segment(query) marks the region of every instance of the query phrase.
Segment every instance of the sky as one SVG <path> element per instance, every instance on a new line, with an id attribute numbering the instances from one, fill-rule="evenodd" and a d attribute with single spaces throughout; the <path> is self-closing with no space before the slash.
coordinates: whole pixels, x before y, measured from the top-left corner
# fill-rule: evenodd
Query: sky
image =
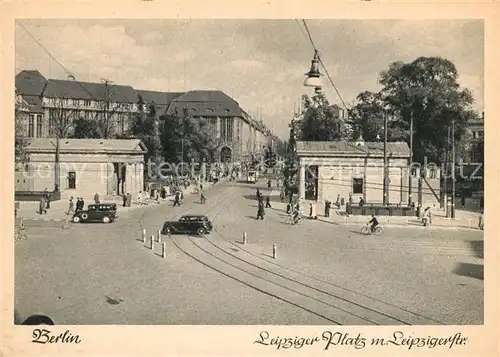
<path id="1" fill-rule="evenodd" d="M 288 133 L 288 126 L 302 94 L 313 95 L 313 89 L 302 86 L 314 52 L 300 20 L 58 20 L 18 20 L 16 27 L 16 73 L 23 69 L 40 71 L 46 78 L 65 79 L 71 74 L 78 80 L 96 82 L 103 78 L 138 89 L 177 92 L 192 90 L 221 90 L 239 102 L 240 106 L 256 118 L 261 118 L 274 133 L 286 139 Z M 348 106 L 353 104 L 358 93 L 366 90 L 379 91 L 378 75 L 394 61 L 410 62 L 421 56 L 438 56 L 451 60 L 458 69 L 460 85 L 472 90 L 475 100 L 474 109 L 482 112 L 484 105 L 484 33 L 482 20 L 306 20 L 307 24 L 320 55 L 342 98 Z M 325 76 L 323 80 L 325 93 L 330 103 L 341 104 L 339 98 Z M 58 61 L 51 59 L 47 51 Z"/>

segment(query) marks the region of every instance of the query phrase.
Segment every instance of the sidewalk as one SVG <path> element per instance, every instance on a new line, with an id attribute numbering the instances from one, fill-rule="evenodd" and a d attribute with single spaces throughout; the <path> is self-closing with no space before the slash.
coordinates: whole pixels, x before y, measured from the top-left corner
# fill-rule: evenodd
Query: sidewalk
<path id="1" fill-rule="evenodd" d="M 455 210 L 455 219 L 445 218 L 445 212 L 440 210 L 434 210 L 432 218 L 432 224 L 428 228 L 457 228 L 478 230 L 478 213 L 462 210 Z M 324 204 L 316 203 L 316 213 L 318 220 L 334 224 L 353 224 L 357 225 L 366 223 L 370 220 L 370 216 L 346 215 L 344 206 L 339 209 L 333 208 L 330 211 L 330 217 L 324 217 Z M 421 220 L 414 216 L 376 216 L 380 224 L 388 226 L 406 226 L 423 227 Z M 302 213 L 304 217 L 309 217 L 309 202 L 304 200 L 302 203 Z M 280 203 L 284 212 L 286 209 L 286 203 Z"/>
<path id="2" fill-rule="evenodd" d="M 62 199 L 62 200 L 51 202 L 46 214 L 38 214 L 39 202 L 19 202 L 20 206 L 17 215 L 17 219 L 40 221 L 65 221 L 72 216 L 67 214 L 69 206 L 69 199 Z M 147 199 L 144 203 L 140 203 L 135 200 L 133 200 L 130 207 L 123 207 L 123 201 L 121 196 L 115 196 L 114 198 L 110 195 L 101 195 L 100 198 L 101 203 L 117 203 L 117 215 L 133 211 L 139 208 L 147 206 L 167 203 L 171 203 L 173 195 L 167 196 L 165 200 L 160 199 L 159 203 L 152 199 Z M 194 194 L 196 189 L 195 185 L 191 185 L 183 192 L 186 194 Z M 94 203 L 93 195 L 92 197 L 83 197 L 85 202 L 85 208 L 90 204 Z M 203 184 L 207 189 L 213 186 L 207 182 Z M 76 203 L 76 197 L 74 197 L 75 205 Z"/>

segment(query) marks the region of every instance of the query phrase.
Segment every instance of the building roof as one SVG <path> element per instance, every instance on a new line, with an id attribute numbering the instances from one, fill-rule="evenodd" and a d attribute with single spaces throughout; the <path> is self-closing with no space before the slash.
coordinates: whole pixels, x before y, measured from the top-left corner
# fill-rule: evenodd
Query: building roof
<path id="1" fill-rule="evenodd" d="M 144 103 L 148 104 L 154 102 L 158 106 L 168 106 L 174 99 L 179 97 L 185 93 L 179 92 L 164 92 L 144 90 L 135 90 L 143 99 Z"/>
<path id="2" fill-rule="evenodd" d="M 333 141 L 326 142 L 322 141 L 315 142 L 311 141 L 306 142 L 302 141 L 296 142 L 297 152 L 299 156 L 347 156 L 372 156 L 383 157 L 383 142 L 365 142 L 360 145 L 355 142 Z M 410 158 L 410 151 L 408 145 L 404 142 L 387 142 L 387 152 L 390 157 Z"/>
<path id="3" fill-rule="evenodd" d="M 201 90 L 196 90 L 185 93 L 171 101 L 171 102 L 166 114 L 175 114 L 177 111 L 182 112 L 182 110 L 187 109 L 190 115 L 208 117 L 212 116 L 225 117 L 235 117 L 233 116 L 242 117 L 242 110 L 237 102 L 221 91 Z"/>
<path id="4" fill-rule="evenodd" d="M 29 107 L 29 111 L 33 113 L 44 113 L 44 111 L 42 101 L 40 97 L 39 96 L 31 95 L 22 95 L 22 97 L 28 105 Z"/>
<path id="5" fill-rule="evenodd" d="M 59 139 L 59 152 L 62 153 L 100 153 L 104 152 L 108 153 L 139 154 L 143 154 L 147 152 L 147 149 L 140 139 Z M 30 142 L 25 149 L 29 153 L 55 153 L 57 144 L 57 138 L 35 138 L 30 140 Z"/>
<path id="6" fill-rule="evenodd" d="M 106 87 L 104 83 L 93 83 L 68 80 L 61 80 L 49 79 L 43 94 L 46 97 L 50 97 L 74 99 L 92 100 L 103 101 L 106 99 Z M 110 84 L 108 86 L 108 94 L 110 102 L 121 103 L 136 103 L 138 99 L 136 91 L 130 86 Z"/>
<path id="7" fill-rule="evenodd" d="M 15 85 L 16 89 L 20 94 L 25 95 L 41 96 L 48 80 L 37 70 L 23 70 L 16 75 L 15 80 Z"/>

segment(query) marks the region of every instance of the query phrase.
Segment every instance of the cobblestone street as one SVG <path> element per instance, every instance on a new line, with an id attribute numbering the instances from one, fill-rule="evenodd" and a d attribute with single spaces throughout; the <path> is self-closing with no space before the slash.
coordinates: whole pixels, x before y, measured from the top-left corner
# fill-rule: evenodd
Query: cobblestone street
<path id="1" fill-rule="evenodd" d="M 273 202 L 263 221 L 256 221 L 255 186 L 224 181 L 207 191 L 208 204 L 199 205 L 199 195 L 187 195 L 181 208 L 166 204 L 141 208 L 125 213 L 113 224 L 72 224 L 69 230 L 44 222 L 28 227 L 28 240 L 16 242 L 15 309 L 21 319 L 35 313 L 43 313 L 53 318 L 57 324 L 344 324 L 352 325 L 437 324 L 481 324 L 483 320 L 483 232 L 477 230 L 387 226 L 381 236 L 366 236 L 359 234 L 362 225 L 306 220 L 295 227 L 285 222 L 283 203 Z M 154 252 L 140 240 L 142 228 L 146 228 L 148 236 L 156 233 L 164 221 L 188 213 L 205 214 L 214 222 L 215 231 L 204 237 L 177 235 L 162 237 L 166 244 L 167 254 L 165 260 L 161 256 L 161 247 L 157 243 Z M 248 244 L 242 245 L 243 232 L 247 232 Z M 272 259 L 273 243 L 277 249 L 277 259 Z"/>

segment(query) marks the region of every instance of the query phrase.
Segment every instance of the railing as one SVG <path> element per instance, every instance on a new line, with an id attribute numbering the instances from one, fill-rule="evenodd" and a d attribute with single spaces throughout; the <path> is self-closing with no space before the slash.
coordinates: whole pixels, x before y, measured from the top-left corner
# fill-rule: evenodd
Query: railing
<path id="1" fill-rule="evenodd" d="M 385 205 L 377 203 L 366 203 L 362 206 L 356 205 L 350 205 L 349 202 L 346 206 L 346 213 L 350 215 L 364 215 L 387 216 L 416 216 L 416 212 L 413 208 L 406 205 L 394 204 Z"/>

